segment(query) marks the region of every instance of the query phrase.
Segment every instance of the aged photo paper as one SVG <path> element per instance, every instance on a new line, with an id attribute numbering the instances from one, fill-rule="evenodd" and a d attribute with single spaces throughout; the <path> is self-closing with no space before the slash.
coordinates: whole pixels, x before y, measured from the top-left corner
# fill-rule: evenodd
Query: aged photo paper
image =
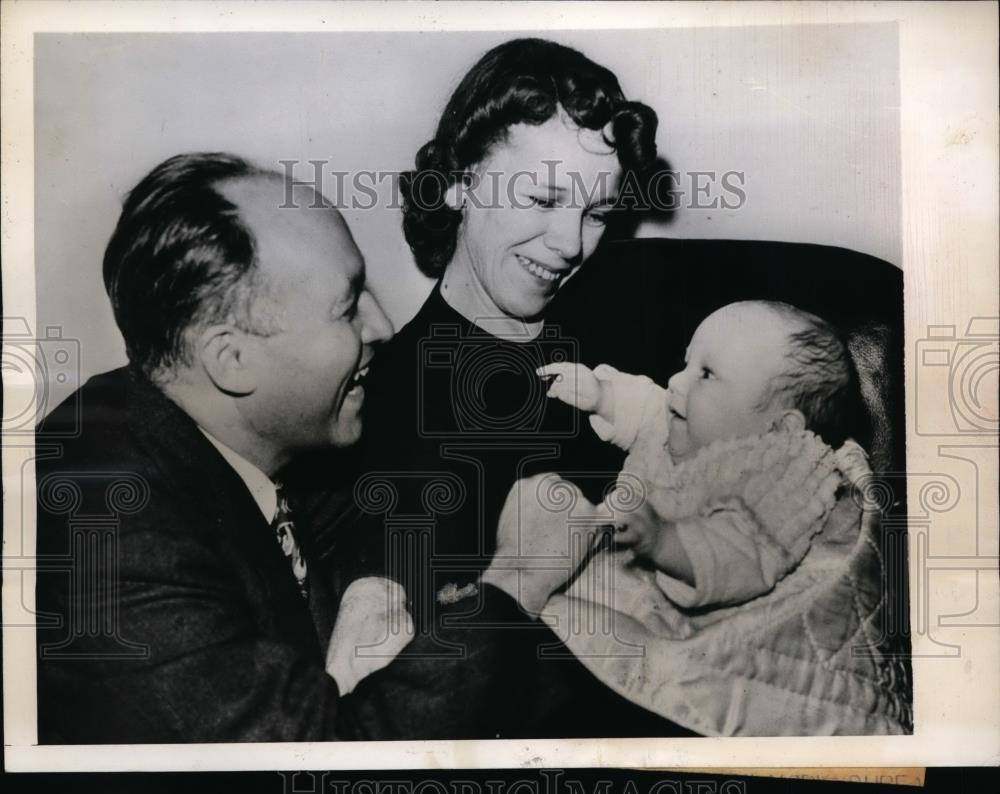
<path id="1" fill-rule="evenodd" d="M 926 769 L 922 767 L 753 767 L 729 769 L 725 768 L 716 768 L 711 770 L 713 774 L 733 774 L 779 778 L 808 781 L 833 781 L 855 783 L 874 783 L 921 787 L 925 785 Z M 695 772 L 703 770 L 679 770 Z"/>
<path id="2" fill-rule="evenodd" d="M 63 771 L 626 767 L 680 770 L 746 770 L 777 776 L 922 785 L 924 766 L 1000 764 L 1000 582 L 998 578 L 998 377 L 1000 370 L 998 23 L 996 3 L 494 3 L 62 2 L 3 2 L 2 8 L 3 546 L 3 724 L 5 767 L 12 771 Z M 367 448 L 399 454 L 401 417 L 417 416 L 415 437 L 458 467 L 452 418 L 492 454 L 507 445 L 527 461 L 523 433 L 459 410 L 463 395 L 407 403 L 407 388 L 425 390 L 448 365 L 452 297 L 440 298 L 435 281 L 457 261 L 454 243 L 437 271 L 403 212 L 399 176 L 436 153 L 426 145 L 465 74 L 488 50 L 530 37 L 578 50 L 613 73 L 627 98 L 653 110 L 658 169 L 670 177 L 668 204 L 649 208 L 625 231 L 601 215 L 616 200 L 586 176 L 623 156 L 594 130 L 584 129 L 570 147 L 588 203 L 569 243 L 546 221 L 546 250 L 562 252 L 555 266 L 500 227 L 480 226 L 484 246 L 515 248 L 491 289 L 513 301 L 503 277 L 547 295 L 578 296 L 575 311 L 555 302 L 569 336 L 526 322 L 546 363 L 591 359 L 642 376 L 657 390 L 688 366 L 684 349 L 701 320 L 725 303 L 758 298 L 796 302 L 846 328 L 866 405 L 874 388 L 885 410 L 872 413 L 867 460 L 880 477 L 857 513 L 880 512 L 874 606 L 851 573 L 841 612 L 805 625 L 801 647 L 784 635 L 774 640 L 777 658 L 812 644 L 816 681 L 868 676 L 866 651 L 849 648 L 836 664 L 823 656 L 824 636 L 861 631 L 866 608 L 879 611 L 889 662 L 877 669 L 904 693 L 896 700 L 846 690 L 837 706 L 858 722 L 838 723 L 811 711 L 796 714 L 723 699 L 690 660 L 673 663 L 669 642 L 633 652 L 645 631 L 638 607 L 613 606 L 630 619 L 596 643 L 570 635 L 576 600 L 603 617 L 602 591 L 606 546 L 569 588 L 549 600 L 543 618 L 608 696 L 650 710 L 680 729 L 670 733 L 629 723 L 631 711 L 586 713 L 589 694 L 575 708 L 595 726 L 586 738 L 496 738 L 341 742 L 146 740 L 127 745 L 46 730 L 46 714 L 101 731 L 102 710 L 63 714 L 39 681 L 70 681 L 91 657 L 72 650 L 116 633 L 115 622 L 65 626 L 39 594 L 74 565 L 41 547 L 37 530 L 74 496 L 45 490 L 44 474 L 78 431 L 50 437 L 35 427 L 57 407 L 74 423 L 78 388 L 136 355 L 106 294 L 101 265 L 128 192 L 169 157 L 190 152 L 227 153 L 284 177 L 286 210 L 309 188 L 337 205 L 363 259 L 368 291 L 355 301 L 380 340 L 426 319 L 429 330 L 404 361 L 414 375 L 364 396 Z M 591 436 L 603 403 L 556 391 L 554 372 L 549 393 L 575 408 L 551 438 Z M 386 471 L 375 468 L 351 486 L 360 510 L 400 524 L 381 500 Z M 517 314 L 498 298 L 489 304 L 505 316 L 473 319 L 467 348 L 510 332 L 496 329 Z M 457 575 L 429 586 L 431 606 L 452 605 L 479 593 Z M 459 493 L 470 486 L 442 463 L 422 495 L 450 516 L 439 483 Z M 667 588 L 650 568 L 631 582 L 669 607 L 692 589 Z M 67 527 L 114 534 L 116 519 L 66 508 Z M 499 134 L 503 178 L 524 167 L 518 135 Z M 130 515 L 145 498 L 142 483 L 108 498 L 109 515 Z M 677 625 L 685 641 L 711 624 L 713 611 L 698 602 Z M 441 197 L 462 213 L 483 194 L 455 179 Z M 310 581 L 294 540 L 278 534 L 304 597 Z M 662 353 L 623 341 L 639 329 L 670 334 Z M 796 578 L 781 571 L 774 614 L 794 603 Z M 276 371 L 270 388 L 303 401 L 320 378 L 290 390 Z M 367 380 L 367 353 L 349 365 L 343 390 Z M 591 501 L 584 464 L 559 468 Z M 618 393 L 637 444 L 643 402 L 624 403 Z M 674 669 L 687 684 L 674 694 L 657 682 Z M 531 216 L 566 208 L 534 194 Z M 283 527 L 280 489 L 263 514 Z M 563 133 L 539 119 L 533 129 L 561 144 Z M 233 453 L 188 411 L 228 463 Z M 495 691 L 518 696 L 519 682 L 500 678 Z M 667 404 L 673 415 L 694 428 L 695 414 Z M 474 464 L 487 491 L 492 462 Z M 765 321 L 755 319 L 747 338 L 765 337 Z M 732 620 L 754 620 L 737 598 Z M 605 434 L 621 438 L 620 409 Z M 823 575 L 814 554 L 801 569 Z M 122 653 L 143 654 L 123 636 Z M 881 358 L 876 338 L 894 340 Z"/>

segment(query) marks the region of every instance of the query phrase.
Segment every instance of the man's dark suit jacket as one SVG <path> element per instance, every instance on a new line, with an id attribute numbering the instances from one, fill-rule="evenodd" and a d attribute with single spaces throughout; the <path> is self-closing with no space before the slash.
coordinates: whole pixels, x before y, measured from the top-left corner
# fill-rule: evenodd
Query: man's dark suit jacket
<path id="1" fill-rule="evenodd" d="M 244 483 L 189 418 L 148 381 L 123 369 L 93 378 L 45 420 L 37 434 L 38 558 L 39 739 L 43 743 L 266 741 L 504 736 L 522 705 L 516 691 L 498 684 L 498 676 L 530 676 L 538 637 L 548 632 L 525 617 L 515 602 L 501 591 L 484 586 L 480 597 L 440 610 L 431 633 L 417 637 L 406 655 L 368 678 L 344 698 L 324 669 L 325 653 L 341 585 L 327 573 L 308 527 L 297 528 L 311 574 L 309 605 L 301 597 L 284 555 Z M 475 628 L 472 623 L 508 624 L 500 629 Z"/>

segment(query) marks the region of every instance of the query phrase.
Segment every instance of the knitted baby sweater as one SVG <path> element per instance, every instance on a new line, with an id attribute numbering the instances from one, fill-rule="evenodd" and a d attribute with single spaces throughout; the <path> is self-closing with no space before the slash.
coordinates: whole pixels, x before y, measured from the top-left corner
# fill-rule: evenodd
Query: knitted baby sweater
<path id="1" fill-rule="evenodd" d="M 885 601 L 877 513 L 866 504 L 861 486 L 871 477 L 862 449 L 850 441 L 835 452 L 810 432 L 780 432 L 713 443 L 689 460 L 674 465 L 667 451 L 666 392 L 649 380 L 602 367 L 595 374 L 615 384 L 616 426 L 591 418 L 597 433 L 631 451 L 608 504 L 619 513 L 645 501 L 658 519 L 674 522 L 696 573 L 693 587 L 648 567 L 626 550 L 607 550 L 596 555 L 567 591 L 551 598 L 542 617 L 595 675 L 623 696 L 688 728 L 709 735 L 795 735 L 903 733 L 913 730 L 905 665 L 885 651 L 881 636 Z"/>

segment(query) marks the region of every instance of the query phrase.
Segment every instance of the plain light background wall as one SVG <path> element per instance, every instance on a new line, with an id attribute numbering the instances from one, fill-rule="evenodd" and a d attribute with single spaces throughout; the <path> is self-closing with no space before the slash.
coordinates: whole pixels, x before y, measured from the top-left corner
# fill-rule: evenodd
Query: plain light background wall
<path id="1" fill-rule="evenodd" d="M 82 378 L 125 362 L 124 349 L 101 284 L 101 259 L 125 193 L 158 162 L 181 151 L 227 150 L 276 167 L 279 160 L 301 160 L 296 177 L 312 177 L 311 158 L 328 162 L 327 170 L 396 172 L 410 168 L 417 148 L 430 138 L 445 102 L 465 71 L 489 48 L 513 36 L 508 33 L 420 33 L 190 34 L 42 34 L 35 37 L 36 280 L 39 330 L 55 325 L 80 342 Z M 869 24 L 544 33 L 545 37 L 576 47 L 617 74 L 627 95 L 653 105 L 661 118 L 657 145 L 672 168 L 681 171 L 742 171 L 747 202 L 736 210 L 679 209 L 668 222 L 645 222 L 637 233 L 644 236 L 768 239 L 826 243 L 865 252 L 901 264 L 898 47 L 896 24 Z M 344 211 L 368 264 L 369 280 L 397 328 L 413 315 L 431 287 L 416 270 L 402 235 L 400 210 L 387 207 L 391 185 L 383 183 L 377 208 Z M 55 404 L 78 384 L 52 384 Z"/>

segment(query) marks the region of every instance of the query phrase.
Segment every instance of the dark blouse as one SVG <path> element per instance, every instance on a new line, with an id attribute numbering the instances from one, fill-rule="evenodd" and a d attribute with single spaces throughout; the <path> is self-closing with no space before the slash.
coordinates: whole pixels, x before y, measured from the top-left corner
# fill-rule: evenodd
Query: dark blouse
<path id="1" fill-rule="evenodd" d="M 376 356 L 366 389 L 362 475 L 355 489 L 355 504 L 371 517 L 387 541 L 386 560 L 389 573 L 404 582 L 416 612 L 424 610 L 443 585 L 471 582 L 488 566 L 495 550 L 498 519 L 505 500 L 515 480 L 543 472 L 556 472 L 577 483 L 592 502 L 599 501 L 621 467 L 623 454 L 596 438 L 584 414 L 545 395 L 546 385 L 535 373 L 535 368 L 554 361 L 580 360 L 578 341 L 548 322 L 536 338 L 523 341 L 499 338 L 472 324 L 447 304 L 437 287 L 418 313 Z"/>

